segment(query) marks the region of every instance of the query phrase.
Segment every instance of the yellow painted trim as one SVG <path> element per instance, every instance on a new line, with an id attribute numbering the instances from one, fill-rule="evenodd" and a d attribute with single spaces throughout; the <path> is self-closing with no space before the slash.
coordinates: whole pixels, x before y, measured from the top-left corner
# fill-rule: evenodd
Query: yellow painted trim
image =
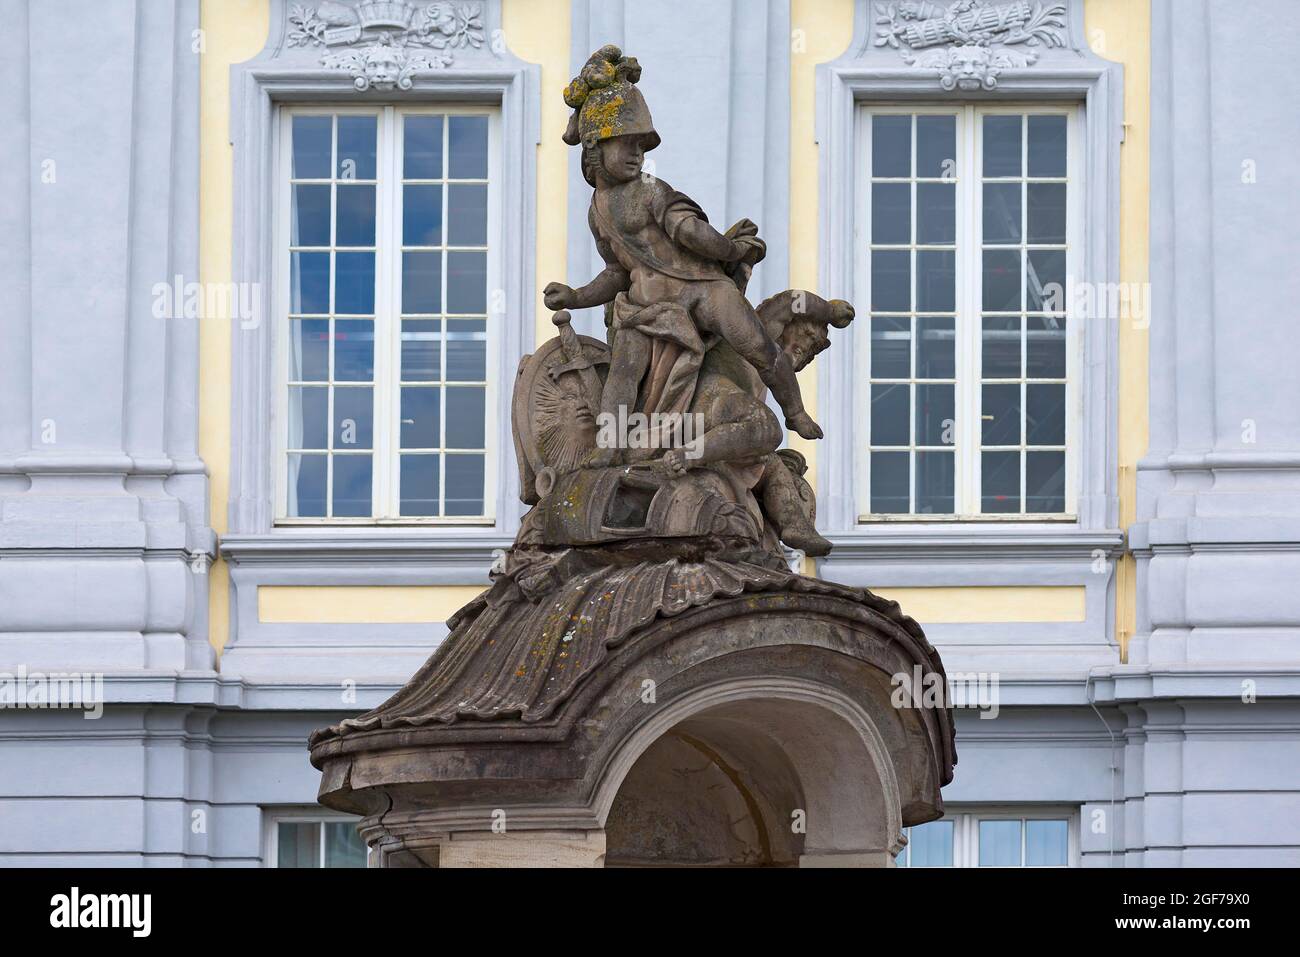
<path id="1" fill-rule="evenodd" d="M 1049 586 L 1033 587 L 979 586 L 975 587 L 887 587 L 870 589 L 874 594 L 899 602 L 905 613 L 923 624 L 986 623 L 1030 623 L 1081 622 L 1085 620 L 1085 588 L 1081 586 Z"/>
<path id="2" fill-rule="evenodd" d="M 1084 15 L 1090 47 L 1099 55 L 1124 64 L 1125 102 L 1125 137 L 1120 156 L 1120 282 L 1144 284 L 1149 281 L 1150 93 L 1150 58 L 1151 36 L 1149 0 L 1087 0 Z M 1136 520 L 1136 463 L 1147 449 L 1149 436 L 1149 315 L 1140 322 L 1124 319 L 1119 327 L 1118 476 L 1120 524 L 1126 531 Z M 1126 661 L 1128 641 L 1136 627 L 1136 563 L 1128 553 L 1119 560 L 1116 570 L 1116 633 L 1122 661 Z"/>
<path id="3" fill-rule="evenodd" d="M 199 13 L 204 45 L 200 66 L 200 194 L 199 281 L 205 284 L 230 282 L 233 251 L 233 152 L 229 138 L 229 67 L 255 56 L 263 47 L 269 24 L 269 0 L 203 0 Z M 231 444 L 231 324 L 228 316 L 206 317 L 199 323 L 200 374 L 199 383 L 199 453 L 209 471 L 209 522 L 219 536 L 227 529 Z M 225 561 L 217 560 L 209 571 L 208 622 L 209 641 L 220 653 L 229 634 L 229 575 Z"/>
<path id="4" fill-rule="evenodd" d="M 536 244 L 536 343 L 541 344 L 556 335 L 550 312 L 543 304 L 541 290 L 551 281 L 566 282 L 567 268 L 568 169 L 570 149 L 561 139 L 569 114 L 561 94 L 570 79 L 570 0 L 502 0 L 503 29 L 507 46 L 519 58 L 541 66 L 541 142 L 537 149 Z M 584 282 L 592 277 L 577 277 Z"/>
<path id="5" fill-rule="evenodd" d="M 482 586 L 258 586 L 258 620 L 263 623 L 364 624 L 436 623 L 446 621 L 451 615 L 485 590 Z"/>
<path id="6" fill-rule="evenodd" d="M 850 0 L 791 0 L 791 119 L 789 262 L 791 288 L 804 289 L 828 296 L 843 295 L 843 290 L 819 290 L 818 147 L 815 136 L 816 96 L 816 66 L 843 55 L 853 34 L 854 3 Z M 823 428 L 833 428 L 844 412 L 844 406 L 820 412 L 818 405 L 816 362 L 798 375 L 807 412 L 815 418 L 826 417 Z M 815 488 L 817 479 L 817 444 L 791 434 L 790 445 L 805 456 L 808 463 L 807 481 Z M 804 561 L 804 574 L 816 575 L 816 564 L 811 559 Z"/>

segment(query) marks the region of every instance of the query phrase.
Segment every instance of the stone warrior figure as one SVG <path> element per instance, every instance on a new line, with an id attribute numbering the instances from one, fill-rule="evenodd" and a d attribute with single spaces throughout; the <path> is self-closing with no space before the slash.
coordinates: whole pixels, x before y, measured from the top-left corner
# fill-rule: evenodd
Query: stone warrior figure
<path id="1" fill-rule="evenodd" d="M 790 449 L 779 451 L 782 430 L 762 398 L 769 387 L 786 414 L 786 425 L 810 440 L 823 434 L 804 410 L 795 374 L 828 346 L 827 325 L 843 328 L 853 319 L 853 307 L 840 300 L 829 302 L 803 290 L 788 290 L 753 308 L 743 294 L 751 271 L 767 251 L 754 223 L 744 218 L 723 235 L 715 230 L 698 204 L 660 179 L 642 173 L 643 156 L 660 142 L 644 98 L 634 85 L 640 77 L 640 65 L 613 45 L 599 49 L 565 91 L 565 102 L 574 109 L 564 141 L 582 147 L 582 174 L 594 188 L 588 221 L 607 268 L 581 290 L 553 282 L 545 289 L 546 306 L 561 311 L 604 304 L 612 353 L 603 390 L 590 413 L 611 422 L 630 412 L 665 414 L 670 423 L 685 413 L 699 416 L 705 431 L 688 449 L 670 447 L 676 436 L 651 430 L 648 443 L 625 452 L 629 463 L 658 456 L 654 468 L 669 479 L 705 465 L 726 476 L 740 501 L 753 494 L 782 542 L 815 557 L 829 553 L 831 545 L 814 528 L 815 507 L 802 456 Z M 596 469 L 617 465 L 625 453 L 613 445 L 599 443 L 579 464 Z"/>
<path id="2" fill-rule="evenodd" d="M 592 55 L 577 78 L 565 90 L 565 101 L 574 111 L 564 141 L 582 148 L 582 174 L 594 188 L 588 222 L 607 268 L 590 283 L 578 290 L 553 282 L 543 293 L 550 309 L 584 308 L 612 303 L 613 353 L 601 411 L 615 415 L 633 407 L 638 385 L 652 365 L 652 339 L 676 339 L 667 322 L 689 319 L 703 336 L 722 339 L 756 370 L 783 410 L 787 426 L 810 441 L 824 435 L 805 410 L 791 359 L 770 335 L 736 278 L 764 258 L 765 246 L 751 220 L 740 220 L 725 236 L 713 228 L 697 203 L 659 178 L 641 174 L 645 154 L 661 143 L 644 99 L 635 86 L 642 71 L 634 58 L 624 58 L 617 46 L 606 46 Z M 602 467 L 617 462 L 618 449 L 598 449 L 589 464 Z M 682 307 L 670 313 L 652 308 L 663 303 Z"/>

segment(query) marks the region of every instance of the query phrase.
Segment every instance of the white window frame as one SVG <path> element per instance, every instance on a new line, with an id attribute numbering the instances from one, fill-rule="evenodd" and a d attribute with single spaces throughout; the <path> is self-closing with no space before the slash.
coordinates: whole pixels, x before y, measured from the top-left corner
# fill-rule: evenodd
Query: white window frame
<path id="1" fill-rule="evenodd" d="M 1067 846 L 1066 865 L 1035 865 L 1031 869 L 1050 869 L 1073 868 L 1081 866 L 1081 855 L 1079 843 L 1080 812 L 1077 806 L 1040 806 L 988 805 L 984 806 L 949 807 L 942 820 L 953 822 L 953 868 L 979 868 L 979 822 L 993 820 L 1013 820 L 1021 822 L 1021 864 L 1009 866 L 1030 867 L 1024 864 L 1026 828 L 1022 822 L 1040 820 L 1066 820 Z M 899 856 L 910 853 L 906 846 Z M 905 833 L 910 837 L 910 828 L 904 828 Z M 919 869 L 926 870 L 943 868 L 924 867 Z"/>
<path id="2" fill-rule="evenodd" d="M 852 446 L 859 459 L 856 475 L 857 523 L 1078 523 L 1078 507 L 1081 435 L 1083 424 L 1081 377 L 1084 346 L 1083 324 L 1066 305 L 1066 357 L 1065 513 L 984 513 L 978 510 L 981 496 L 981 421 L 980 336 L 982 309 L 982 116 L 996 114 L 1061 114 L 1067 116 L 1067 277 L 1082 277 L 1086 183 L 1083 145 L 1086 135 L 1083 107 L 1073 102 L 1017 101 L 1002 103 L 958 103 L 860 102 L 855 108 L 855 153 L 858 158 L 854 179 L 856 232 L 854 255 L 855 281 L 863 326 L 856 336 L 854 405 L 859 429 Z M 871 115 L 955 115 L 959 159 L 956 172 L 956 304 L 955 469 L 954 512 L 949 514 L 877 513 L 870 512 L 870 436 L 871 168 Z M 909 468 L 909 498 L 915 504 L 915 474 Z M 1021 447 L 1021 496 L 1025 494 L 1024 474 L 1026 458 Z M 909 434 L 915 437 L 914 423 L 909 423 Z M 1027 138 L 1022 138 L 1022 150 L 1028 150 Z M 909 404 L 909 415 L 915 420 L 915 410 Z M 1022 249 L 1028 239 L 1022 230 Z"/>
<path id="3" fill-rule="evenodd" d="M 285 105 L 278 108 L 275 164 L 272 284 L 275 308 L 272 339 L 275 376 L 274 422 L 274 525 L 279 526 L 495 526 L 500 452 L 496 442 L 503 385 L 496 374 L 502 342 L 501 315 L 494 309 L 493 291 L 503 288 L 500 236 L 502 137 L 500 108 L 493 105 L 428 101 L 410 105 Z M 372 444 L 372 516 L 360 517 L 288 517 L 287 463 L 289 347 L 288 338 L 292 135 L 292 117 L 298 115 L 377 115 L 375 355 Z M 488 115 L 488 201 L 486 386 L 485 390 L 483 515 L 477 516 L 400 516 L 399 460 L 401 365 L 400 317 L 402 228 L 401 195 L 403 115 Z M 446 469 L 440 469 L 440 496 L 445 497 Z M 447 274 L 444 268 L 442 306 L 445 311 Z M 440 415 L 446 420 L 446 400 L 440 402 Z"/>
<path id="4" fill-rule="evenodd" d="M 262 847 L 262 860 L 264 868 L 278 868 L 278 825 L 283 824 L 322 824 L 319 846 L 319 866 L 324 870 L 325 864 L 324 824 L 347 822 L 358 824 L 361 818 L 339 812 L 307 807 L 263 808 Z M 369 867 L 372 850 L 367 846 L 367 867 Z"/>

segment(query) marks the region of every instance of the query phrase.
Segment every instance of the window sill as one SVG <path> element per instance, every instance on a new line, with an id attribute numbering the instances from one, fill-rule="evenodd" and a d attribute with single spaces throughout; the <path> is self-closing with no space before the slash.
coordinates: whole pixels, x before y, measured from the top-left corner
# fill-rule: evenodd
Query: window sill
<path id="1" fill-rule="evenodd" d="M 454 525 L 403 525 L 381 526 L 367 524 L 354 527 L 297 525 L 279 526 L 271 533 L 223 536 L 219 546 L 220 555 L 234 566 L 300 566 L 353 564 L 366 566 L 395 565 L 474 571 L 481 575 L 495 560 L 499 552 L 512 544 L 512 538 L 499 532 L 492 526 Z"/>
<path id="2" fill-rule="evenodd" d="M 1044 513 L 1040 514 L 1017 514 L 1004 515 L 990 514 L 971 515 L 875 514 L 862 515 L 858 517 L 859 526 L 880 525 L 907 525 L 912 524 L 929 526 L 936 525 L 1003 525 L 1008 524 L 1031 525 L 1049 524 L 1058 526 L 1076 524 L 1079 516 L 1072 514 Z"/>
<path id="3" fill-rule="evenodd" d="M 310 528 L 339 529 L 436 528 L 442 529 L 475 528 L 494 528 L 497 520 L 489 517 L 437 517 L 417 518 L 413 517 L 393 518 L 352 518 L 334 517 L 330 518 L 281 518 L 274 521 L 275 528 L 306 529 Z"/>
<path id="4" fill-rule="evenodd" d="M 1100 558 L 1110 560 L 1123 553 L 1125 538 L 1119 529 L 1086 530 L 1079 528 L 1074 520 L 1024 521 L 1021 515 L 1016 522 L 997 521 L 987 522 L 956 520 L 864 523 L 849 531 L 824 533 L 834 546 L 831 556 L 821 561 L 833 564 L 841 562 L 952 563 L 994 561 L 1019 562 L 1093 562 Z"/>

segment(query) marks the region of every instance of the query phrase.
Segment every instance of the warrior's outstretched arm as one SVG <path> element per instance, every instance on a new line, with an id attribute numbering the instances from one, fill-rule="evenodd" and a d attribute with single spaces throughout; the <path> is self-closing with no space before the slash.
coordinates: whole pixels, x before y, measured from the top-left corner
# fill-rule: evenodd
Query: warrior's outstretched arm
<path id="1" fill-rule="evenodd" d="M 605 304 L 613 300 L 619 292 L 627 291 L 631 285 L 631 279 L 629 273 L 619 265 L 610 264 L 588 284 L 573 290 L 569 300 L 569 308 L 581 309 Z"/>
<path id="2" fill-rule="evenodd" d="M 591 214 L 589 220 L 598 252 L 606 264 L 605 269 L 586 285 L 573 289 L 561 283 L 551 283 L 543 290 L 546 307 L 552 309 L 581 309 L 605 304 L 614 300 L 618 294 L 631 288 L 631 275 L 621 264 L 609 244 L 601 235 Z"/>

